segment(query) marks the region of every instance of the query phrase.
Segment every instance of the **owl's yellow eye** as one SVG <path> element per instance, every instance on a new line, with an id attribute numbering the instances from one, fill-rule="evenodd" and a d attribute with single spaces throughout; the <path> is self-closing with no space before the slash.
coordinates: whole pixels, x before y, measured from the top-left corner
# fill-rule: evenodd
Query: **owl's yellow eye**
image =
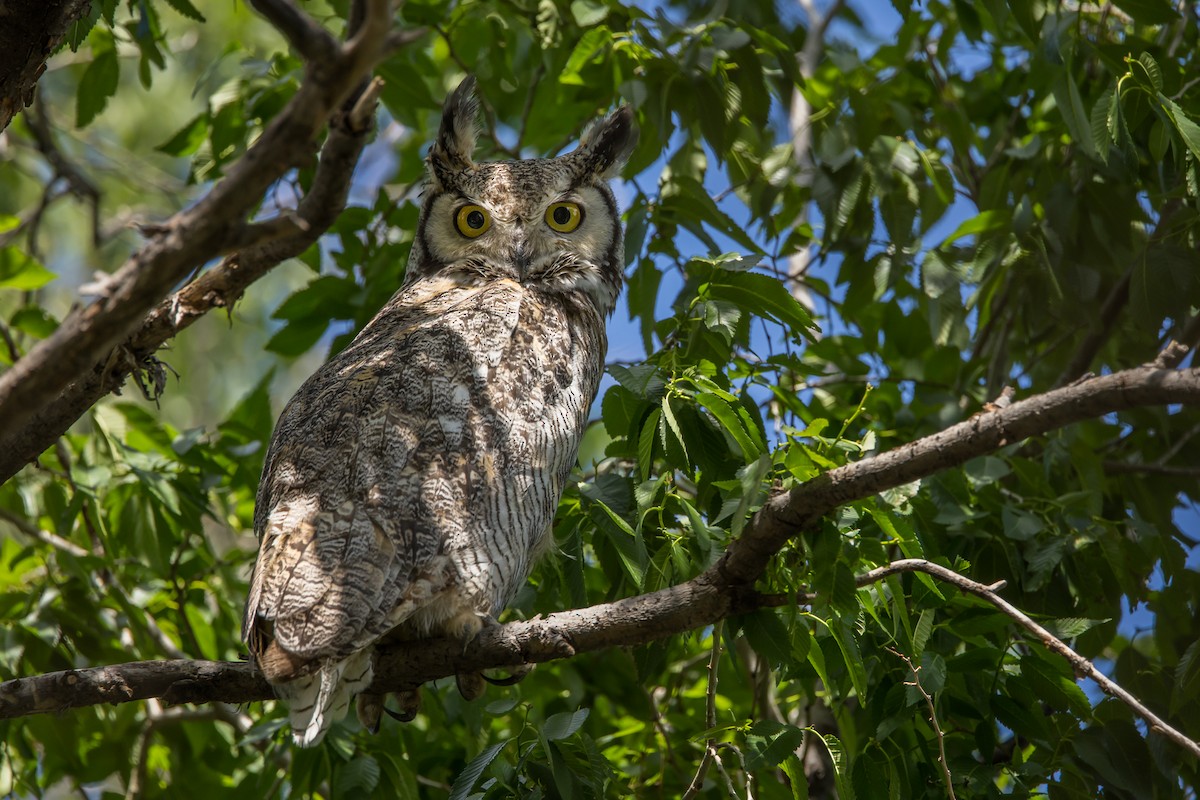
<path id="1" fill-rule="evenodd" d="M 481 235 L 489 229 L 491 224 L 491 218 L 487 211 L 478 205 L 468 204 L 460 208 L 455 214 L 455 224 L 459 233 L 469 238 L 475 238 Z"/>
<path id="2" fill-rule="evenodd" d="M 546 223 L 555 231 L 566 233 L 573 231 L 580 226 L 583 217 L 582 210 L 578 204 L 571 202 L 558 202 L 550 205 L 547 209 L 545 216 Z"/>

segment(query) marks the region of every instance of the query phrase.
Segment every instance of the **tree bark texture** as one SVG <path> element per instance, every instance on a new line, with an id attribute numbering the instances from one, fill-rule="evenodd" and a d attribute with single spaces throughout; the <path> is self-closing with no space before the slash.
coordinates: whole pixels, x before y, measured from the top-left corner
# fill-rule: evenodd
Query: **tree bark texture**
<path id="1" fill-rule="evenodd" d="M 0 131 L 4 130 L 16 115 L 31 103 L 35 85 L 45 70 L 46 61 L 59 47 L 71 25 L 87 14 L 91 6 L 91 0 L 0 0 Z"/>

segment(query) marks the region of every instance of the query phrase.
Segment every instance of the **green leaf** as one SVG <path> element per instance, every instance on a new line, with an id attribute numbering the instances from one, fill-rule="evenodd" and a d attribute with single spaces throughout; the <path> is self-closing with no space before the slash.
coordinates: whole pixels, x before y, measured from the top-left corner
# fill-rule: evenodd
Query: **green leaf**
<path id="1" fill-rule="evenodd" d="M 90 124 L 106 106 L 109 98 L 115 94 L 119 83 L 119 63 L 115 49 L 105 49 L 98 52 L 85 70 L 76 93 L 76 127 L 82 128 Z"/>
<path id="2" fill-rule="evenodd" d="M 335 793 L 340 796 L 360 796 L 372 793 L 379 783 L 381 771 L 379 764 L 376 759 L 368 755 L 362 755 L 355 758 L 338 770 L 335 785 Z"/>
<path id="3" fill-rule="evenodd" d="M 795 340 L 809 336 L 816 326 L 807 310 L 794 298 L 781 281 L 773 277 L 757 273 L 745 273 L 722 270 L 715 273 L 707 287 L 708 296 L 715 299 L 728 301 L 736 306 L 759 316 L 774 320 L 784 326 Z"/>
<path id="4" fill-rule="evenodd" d="M 645 572 L 649 559 L 644 540 L 629 525 L 625 520 L 618 515 L 605 503 L 597 500 L 592 502 L 592 507 L 597 510 L 592 515 L 601 532 L 605 533 L 614 546 L 623 567 L 635 588 L 643 587 L 645 579 Z"/>
<path id="5" fill-rule="evenodd" d="M 997 210 L 988 210 L 963 221 L 956 228 L 938 247 L 945 250 L 950 244 L 968 236 L 978 236 L 1004 229 L 1010 222 L 1008 213 Z"/>
<path id="6" fill-rule="evenodd" d="M 511 740 L 505 740 L 488 747 L 468 763 L 455 779 L 449 796 L 450 800 L 466 800 L 479 778 L 499 753 Z"/>
<path id="7" fill-rule="evenodd" d="M 670 395 L 665 395 L 661 400 L 662 420 L 663 424 L 660 428 L 665 450 L 667 446 L 667 434 L 668 430 L 673 434 L 682 451 L 684 459 L 689 461 L 687 450 L 682 431 L 676 418 L 671 403 L 672 399 Z"/>
<path id="8" fill-rule="evenodd" d="M 1157 95 L 1159 101 L 1167 112 L 1175 126 L 1176 130 L 1183 140 L 1186 146 L 1196 160 L 1200 162 L 1200 125 L 1190 119 L 1176 103 L 1161 93 Z"/>
<path id="9" fill-rule="evenodd" d="M 12 245 L 0 249 L 0 289 L 12 289 L 26 291 L 42 288 L 57 276 L 48 270 L 34 258 L 17 247 Z"/>
<path id="10" fill-rule="evenodd" d="M 743 460 L 748 463 L 756 459 L 766 451 L 765 443 L 758 442 L 758 427 L 742 418 L 748 414 L 739 404 L 735 407 L 716 394 L 708 392 L 700 392 L 695 397 L 696 402 L 713 414 L 723 428 L 733 437 L 741 451 Z"/>
<path id="11" fill-rule="evenodd" d="M 866 702 L 868 689 L 866 671 L 862 656 L 850 621 L 840 617 L 831 622 L 830 629 L 841 653 L 855 691 L 861 702 Z"/>
<path id="12" fill-rule="evenodd" d="M 172 156 L 186 156 L 194 154 L 204 142 L 208 134 L 209 128 L 209 114 L 205 113 L 196 116 L 167 141 L 154 149 Z"/>
<path id="13" fill-rule="evenodd" d="M 207 21 L 201 13 L 189 0 L 165 0 L 166 3 L 180 14 L 191 19 L 202 23 Z"/>
<path id="14" fill-rule="evenodd" d="M 608 366 L 608 371 L 619 384 L 639 397 L 656 402 L 661 398 L 666 384 L 658 368 L 651 364 L 641 364 L 628 367 L 617 364 Z"/>
<path id="15" fill-rule="evenodd" d="M 912 657 L 920 659 L 933 630 L 934 612 L 932 609 L 926 609 L 921 612 L 914 630 L 912 649 Z"/>
<path id="16" fill-rule="evenodd" d="M 567 85 L 584 86 L 586 82 L 580 73 L 586 65 L 611 46 L 612 38 L 612 32 L 607 26 L 599 25 L 586 31 L 576 45 L 563 68 L 558 74 L 558 80 L 560 84 Z"/>
<path id="17" fill-rule="evenodd" d="M 789 633 L 775 611 L 770 609 L 760 609 L 739 618 L 742 630 L 752 648 L 761 656 L 774 666 L 784 665 L 791 662 L 792 656 Z"/>
<path id="18" fill-rule="evenodd" d="M 1137 64 L 1145 74 L 1145 79 L 1144 86 L 1154 92 L 1161 92 L 1163 88 L 1163 81 L 1161 69 L 1156 61 L 1151 54 L 1147 52 L 1143 52 L 1139 56 L 1137 60 L 1127 59 L 1131 66 L 1131 70 L 1137 76 L 1138 72 L 1132 69 L 1133 65 Z"/>
<path id="19" fill-rule="evenodd" d="M 1089 114 L 1085 110 L 1077 83 L 1071 75 L 1064 72 L 1053 84 L 1053 93 L 1056 103 L 1073 140 L 1090 156 L 1094 157 L 1098 156 L 1091 132 L 1091 123 Z"/>
<path id="20" fill-rule="evenodd" d="M 211 624 L 205 617 L 198 606 L 190 604 L 185 604 L 183 610 L 189 626 L 194 635 L 201 652 L 197 654 L 208 660 L 218 660 L 220 656 L 217 648 L 216 635 Z"/>
<path id="21" fill-rule="evenodd" d="M 549 741 L 555 741 L 565 739 L 575 734 L 582 726 L 588 717 L 590 712 L 589 708 L 582 708 L 572 712 L 560 712 L 546 719 L 540 729 L 541 734 Z"/>
<path id="22" fill-rule="evenodd" d="M 1127 13 L 1137 22 L 1143 25 L 1154 25 L 1170 23 L 1175 21 L 1179 18 L 1179 14 L 1168 0 L 1114 0 L 1114 5 Z"/>

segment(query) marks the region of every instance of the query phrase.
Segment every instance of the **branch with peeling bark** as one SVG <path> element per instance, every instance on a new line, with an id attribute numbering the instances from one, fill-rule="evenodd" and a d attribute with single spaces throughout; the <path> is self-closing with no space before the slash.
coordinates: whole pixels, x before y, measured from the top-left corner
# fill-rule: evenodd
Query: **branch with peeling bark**
<path id="1" fill-rule="evenodd" d="M 713 567 L 688 582 L 649 594 L 485 629 L 465 652 L 456 640 L 435 640 L 379 653 L 373 692 L 404 690 L 449 675 L 544 662 L 617 646 L 633 646 L 699 628 L 760 608 L 814 600 L 813 596 L 786 597 L 763 595 L 753 588 L 768 562 L 786 543 L 839 506 L 956 467 L 999 448 L 1077 422 L 1141 406 L 1171 404 L 1200 405 L 1200 368 L 1173 370 L 1150 365 L 1084 381 L 986 411 L 944 431 L 862 461 L 839 467 L 770 499 Z M 272 690 L 253 665 L 245 663 L 176 660 L 138 663 L 61 672 L 0 683 L 0 718 L 59 711 L 73 707 L 155 698 L 169 704 L 221 701 L 239 703 L 272 698 Z M 1149 724 L 1150 729 L 1200 757 L 1200 744 L 1190 740 L 1102 674 L 1070 648 L 998 595 L 1003 583 L 984 585 L 937 564 L 911 558 L 872 570 L 856 579 L 860 588 L 900 572 L 924 572 L 986 600 L 1071 663 L 1077 674 L 1095 679 L 1105 691 L 1122 700 Z"/>
<path id="2" fill-rule="evenodd" d="M 103 394 L 119 386 L 125 376 L 141 367 L 159 345 L 205 310 L 233 302 L 250 282 L 283 258 L 300 253 L 324 231 L 343 206 L 350 176 L 363 146 L 378 93 L 365 83 L 372 69 L 402 37 L 389 36 L 391 3 L 386 0 L 362 1 L 362 22 L 344 44 L 309 19 L 288 0 L 257 0 L 251 4 L 272 21 L 307 60 L 301 87 L 258 139 L 203 199 L 156 227 L 148 243 L 106 281 L 103 297 L 69 315 L 52 335 L 33 348 L 0 377 L 0 481 L 6 480 L 41 452 Z M 296 211 L 284 217 L 255 223 L 248 220 L 269 188 L 290 170 L 311 160 L 317 135 L 329 124 L 314 189 Z M 168 298 L 170 291 L 207 262 L 223 254 L 233 254 L 212 273 Z"/>

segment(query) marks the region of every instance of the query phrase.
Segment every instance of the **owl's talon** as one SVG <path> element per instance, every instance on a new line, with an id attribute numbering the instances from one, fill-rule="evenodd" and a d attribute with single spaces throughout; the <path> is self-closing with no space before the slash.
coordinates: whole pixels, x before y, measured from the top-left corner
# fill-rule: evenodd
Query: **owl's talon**
<path id="1" fill-rule="evenodd" d="M 397 711 L 384 706 L 382 710 L 390 717 L 395 720 L 404 723 L 411 722 L 415 717 L 417 713 L 406 710 Z"/>
<path id="2" fill-rule="evenodd" d="M 509 675 L 505 677 L 494 678 L 484 674 L 482 678 L 492 685 L 499 686 L 511 686 L 520 682 L 532 672 L 534 664 L 523 664 L 513 669 Z"/>

